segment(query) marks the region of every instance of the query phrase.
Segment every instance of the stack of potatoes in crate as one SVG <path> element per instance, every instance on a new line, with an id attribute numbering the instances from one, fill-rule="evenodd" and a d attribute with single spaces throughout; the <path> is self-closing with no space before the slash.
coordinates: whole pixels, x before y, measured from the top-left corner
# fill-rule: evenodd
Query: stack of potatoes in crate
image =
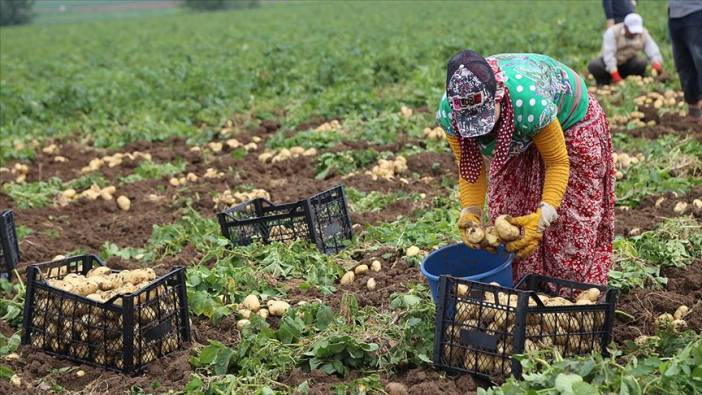
<path id="1" fill-rule="evenodd" d="M 35 310 L 32 320 L 32 325 L 45 333 L 35 333 L 31 340 L 33 345 L 50 351 L 66 354 L 102 365 L 113 366 L 119 369 L 123 369 L 123 331 L 122 298 L 117 297 L 111 304 L 105 305 L 87 303 L 77 298 L 59 298 L 38 290 Z M 59 279 L 47 279 L 47 285 L 101 303 L 107 302 L 115 296 L 135 293 L 152 283 L 156 276 L 152 268 L 114 272 L 107 266 L 97 266 L 84 275 L 75 273 L 66 273 L 66 267 L 61 267 L 58 274 Z M 134 365 L 146 364 L 157 357 L 175 350 L 178 345 L 177 331 L 173 331 L 161 341 L 150 343 L 143 334 L 148 329 L 161 323 L 164 318 L 173 319 L 176 307 L 176 296 L 163 284 L 146 292 L 141 292 L 134 299 Z M 49 272 L 45 275 L 50 278 L 53 273 Z"/>
<path id="2" fill-rule="evenodd" d="M 501 372 L 508 375 L 511 371 L 511 361 L 509 357 L 513 354 L 514 330 L 517 317 L 518 295 L 502 292 L 484 291 L 483 300 L 470 301 L 475 295 L 468 296 L 469 285 L 459 284 L 456 291 L 459 301 L 456 306 L 455 322 L 447 330 L 448 342 L 444 347 L 444 355 L 452 365 L 485 372 Z M 526 314 L 526 323 L 524 352 L 531 352 L 542 349 L 554 350 L 563 355 L 586 353 L 598 349 L 600 345 L 600 340 L 596 333 L 603 331 L 605 319 L 605 310 L 596 311 L 579 311 L 554 313 L 544 312 Z M 498 339 L 495 355 L 489 352 L 477 352 L 458 347 L 461 329 L 470 331 L 479 329 L 489 335 L 495 335 Z M 551 297 L 542 293 L 537 294 L 544 306 L 551 307 L 595 304 L 600 298 L 600 289 L 591 288 L 580 293 L 574 301 L 558 296 Z M 537 302 L 529 297 L 528 307 L 538 307 Z M 496 282 L 489 285 L 500 286 Z"/>

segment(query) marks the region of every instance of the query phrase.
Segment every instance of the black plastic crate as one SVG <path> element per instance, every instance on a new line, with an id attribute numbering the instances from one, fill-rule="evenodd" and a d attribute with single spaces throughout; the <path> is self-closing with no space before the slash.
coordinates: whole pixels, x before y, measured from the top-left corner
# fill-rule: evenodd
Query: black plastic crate
<path id="1" fill-rule="evenodd" d="M 514 289 L 445 276 L 441 276 L 436 316 L 436 327 L 434 347 L 434 363 L 439 367 L 452 372 L 471 373 L 499 382 L 511 374 L 521 378 L 521 364 L 511 356 L 538 349 L 556 350 L 564 357 L 595 352 L 606 354 L 610 340 L 617 295 L 616 289 L 535 275 L 529 275 L 522 278 Z M 566 298 L 573 301 L 580 291 L 595 287 L 601 291 L 599 301 L 594 304 L 559 306 L 544 304 L 542 296 Z"/>
<path id="2" fill-rule="evenodd" d="M 326 254 L 336 253 L 344 248 L 346 240 L 352 238 L 352 227 L 343 186 L 340 185 L 311 197 L 293 203 L 275 204 L 263 198 L 251 200 L 226 210 L 218 214 L 218 218 L 223 235 L 236 246 L 260 242 L 265 244 L 275 241 L 285 242 L 300 239 L 306 239 L 315 244 L 319 250 Z"/>
<path id="3" fill-rule="evenodd" d="M 96 255 L 80 255 L 57 261 L 28 266 L 27 287 L 24 309 L 22 342 L 25 346 L 30 344 L 50 354 L 87 364 L 128 373 L 138 372 L 151 362 L 165 355 L 182 348 L 191 341 L 185 280 L 185 269 L 181 267 L 175 268 L 167 274 L 152 281 L 144 288 L 130 294 L 116 295 L 103 303 L 50 286 L 46 280 L 53 279 L 60 280 L 73 273 L 86 275 L 92 268 L 105 265 Z M 113 269 L 110 273 L 120 273 Z"/>
<path id="4" fill-rule="evenodd" d="M 20 258 L 18 242 L 15 225 L 13 210 L 3 210 L 0 214 L 0 278 L 11 279 L 13 271 Z"/>

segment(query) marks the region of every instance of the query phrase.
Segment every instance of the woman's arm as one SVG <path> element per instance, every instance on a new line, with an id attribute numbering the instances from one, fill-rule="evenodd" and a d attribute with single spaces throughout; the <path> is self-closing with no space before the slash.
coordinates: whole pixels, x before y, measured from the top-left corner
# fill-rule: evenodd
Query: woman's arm
<path id="1" fill-rule="evenodd" d="M 475 183 L 469 182 L 461 177 L 459 172 L 459 194 L 461 209 L 477 207 L 478 211 L 478 216 L 484 205 L 485 197 L 487 190 L 487 179 L 485 166 L 481 164 L 481 168 L 479 176 Z M 447 135 L 447 139 L 454 155 L 457 166 L 460 166 L 461 151 L 459 139 L 454 136 Z"/>
<path id="2" fill-rule="evenodd" d="M 567 187 L 569 175 L 569 159 L 567 149 L 565 143 L 564 134 L 558 119 L 553 119 L 555 120 L 539 131 L 534 137 L 533 142 L 540 153 L 543 159 L 545 167 L 545 176 L 544 185 L 542 193 L 542 201 L 557 209 L 560 205 Z"/>

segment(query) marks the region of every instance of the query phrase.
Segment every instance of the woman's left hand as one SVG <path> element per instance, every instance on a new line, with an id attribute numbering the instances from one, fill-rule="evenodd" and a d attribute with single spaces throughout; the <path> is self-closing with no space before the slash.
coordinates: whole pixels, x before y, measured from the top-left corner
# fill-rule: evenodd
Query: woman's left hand
<path id="1" fill-rule="evenodd" d="M 517 217 L 513 217 L 510 222 L 514 225 L 520 227 L 522 230 L 522 236 L 520 239 L 507 243 L 506 246 L 507 251 L 511 252 L 515 252 L 520 259 L 525 259 L 532 255 L 538 247 L 543 235 L 543 231 L 538 229 L 539 220 L 541 217 L 541 209 L 539 208 L 536 212 L 528 215 Z"/>

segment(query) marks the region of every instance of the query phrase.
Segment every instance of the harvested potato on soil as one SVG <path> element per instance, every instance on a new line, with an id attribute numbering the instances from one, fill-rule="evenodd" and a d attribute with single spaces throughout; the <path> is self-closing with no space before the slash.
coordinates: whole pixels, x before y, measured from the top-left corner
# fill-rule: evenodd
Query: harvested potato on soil
<path id="1" fill-rule="evenodd" d="M 250 294 L 244 299 L 243 303 L 242 303 L 245 308 L 253 312 L 256 312 L 261 308 L 259 299 L 256 295 Z"/>
<path id="2" fill-rule="evenodd" d="M 130 199 L 123 195 L 117 198 L 117 205 L 121 210 L 125 211 L 129 211 L 131 206 L 131 202 Z"/>
<path id="3" fill-rule="evenodd" d="M 413 257 L 419 254 L 420 253 L 420 249 L 416 246 L 410 246 L 406 251 L 406 256 L 409 257 Z"/>
<path id="4" fill-rule="evenodd" d="M 374 278 L 370 277 L 372 278 L 369 278 L 366 284 L 367 289 L 372 290 L 374 290 L 376 286 L 376 282 Z"/>
<path id="5" fill-rule="evenodd" d="M 369 269 L 367 265 L 363 264 L 356 266 L 355 270 L 354 268 L 354 273 L 358 275 L 364 274 L 368 272 Z"/>
<path id="6" fill-rule="evenodd" d="M 375 272 L 379 272 L 381 270 L 382 266 L 381 262 L 378 260 L 374 260 L 371 264 L 371 265 L 370 269 Z"/>
<path id="7" fill-rule="evenodd" d="M 348 271 L 350 272 L 346 272 L 342 277 L 340 281 L 340 285 L 347 285 L 352 283 L 355 279 L 355 275 L 353 271 Z"/>
<path id="8" fill-rule="evenodd" d="M 240 319 L 242 320 L 238 320 L 236 325 L 238 330 L 242 330 L 245 326 L 250 325 L 250 321 L 247 319 Z"/>
<path id="9" fill-rule="evenodd" d="M 267 305 L 270 315 L 280 317 L 284 315 L 290 307 L 288 303 L 284 301 L 268 301 Z"/>
<path id="10" fill-rule="evenodd" d="M 688 306 L 684 305 L 680 305 L 676 310 L 673 315 L 674 319 L 678 320 L 682 319 L 688 314 L 689 310 Z"/>

